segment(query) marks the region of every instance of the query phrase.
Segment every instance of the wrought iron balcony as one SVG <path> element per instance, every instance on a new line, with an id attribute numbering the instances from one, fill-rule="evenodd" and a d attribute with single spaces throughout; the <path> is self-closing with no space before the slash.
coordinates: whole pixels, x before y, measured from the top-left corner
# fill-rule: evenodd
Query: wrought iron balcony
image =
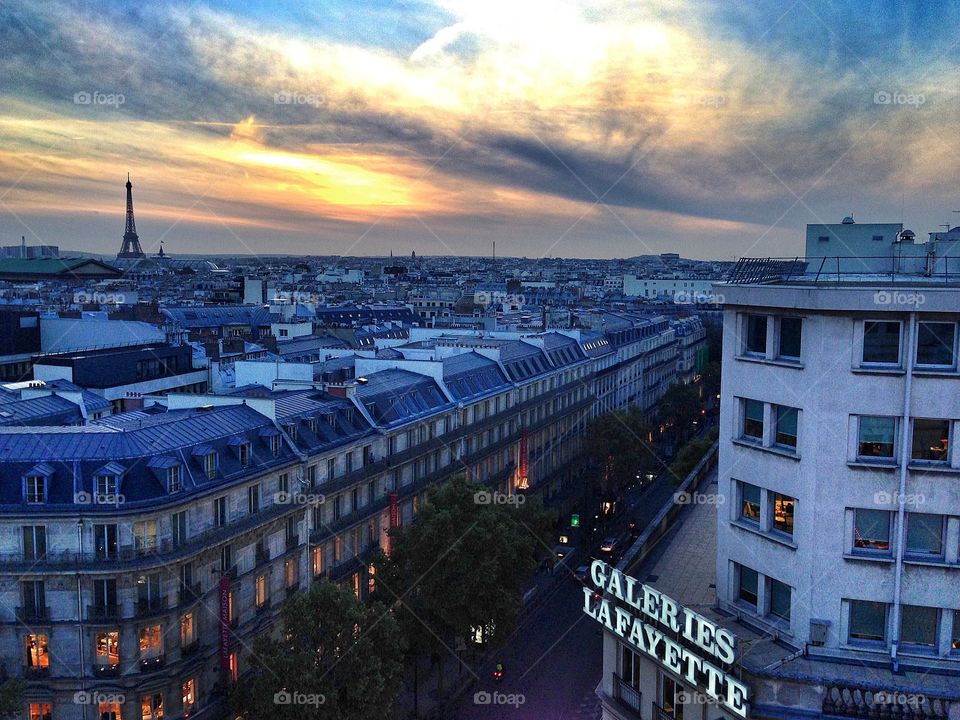
<path id="1" fill-rule="evenodd" d="M 38 623 L 49 622 L 51 615 L 49 606 L 26 605 L 16 608 L 16 618 L 21 622 L 28 625 Z"/>
<path id="2" fill-rule="evenodd" d="M 136 607 L 136 612 L 138 617 L 142 617 L 161 612 L 167 609 L 166 597 L 159 596 L 148 598 L 139 598 Z"/>
<path id="3" fill-rule="evenodd" d="M 640 691 L 618 676 L 613 674 L 613 684 L 614 698 L 622 705 L 638 714 L 641 712 L 641 695 Z"/>
<path id="4" fill-rule="evenodd" d="M 120 620 L 121 610 L 120 606 L 116 604 L 110 605 L 87 605 L 87 617 L 89 622 L 103 622 Z"/>

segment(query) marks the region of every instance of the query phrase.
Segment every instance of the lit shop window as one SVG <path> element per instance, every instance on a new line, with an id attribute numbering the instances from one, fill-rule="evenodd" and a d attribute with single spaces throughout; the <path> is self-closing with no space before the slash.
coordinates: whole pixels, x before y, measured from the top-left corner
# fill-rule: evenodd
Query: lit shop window
<path id="1" fill-rule="evenodd" d="M 48 640 L 47 634 L 28 634 L 25 639 L 27 655 L 27 666 L 30 671 L 39 671 L 48 670 L 50 662 Z"/>

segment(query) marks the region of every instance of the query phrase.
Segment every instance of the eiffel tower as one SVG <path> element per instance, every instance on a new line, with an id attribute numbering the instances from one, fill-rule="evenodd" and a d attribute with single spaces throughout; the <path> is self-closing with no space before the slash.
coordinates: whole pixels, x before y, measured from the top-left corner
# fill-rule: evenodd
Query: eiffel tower
<path id="1" fill-rule="evenodd" d="M 136 231 L 132 197 L 132 185 L 128 172 L 128 179 L 126 183 L 126 217 L 125 232 L 123 236 L 123 241 L 121 249 L 117 256 L 118 259 L 125 258 L 137 259 L 145 257 Z"/>

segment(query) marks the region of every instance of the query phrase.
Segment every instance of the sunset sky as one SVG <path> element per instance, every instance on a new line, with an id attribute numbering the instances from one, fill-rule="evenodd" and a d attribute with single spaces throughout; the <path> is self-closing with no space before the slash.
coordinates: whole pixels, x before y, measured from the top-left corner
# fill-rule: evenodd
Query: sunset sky
<path id="1" fill-rule="evenodd" d="M 0 245 L 40 242 L 112 255 L 121 247 L 126 173 L 133 178 L 138 229 L 145 251 L 156 252 L 162 237 L 168 252 L 346 255 L 487 254 L 494 239 L 500 255 L 623 257 L 668 250 L 699 258 L 800 254 L 805 222 L 836 222 L 852 211 L 859 221 L 904 221 L 922 237 L 957 217 L 960 158 L 960 3 L 830 0 L 672 1 L 460 0 L 143 3 L 0 0 Z"/>

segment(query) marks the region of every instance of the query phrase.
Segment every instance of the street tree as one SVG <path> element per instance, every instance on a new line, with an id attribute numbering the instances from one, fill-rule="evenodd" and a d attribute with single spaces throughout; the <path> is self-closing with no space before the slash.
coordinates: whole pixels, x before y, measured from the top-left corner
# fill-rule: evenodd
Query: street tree
<path id="1" fill-rule="evenodd" d="M 308 592 L 296 595 L 283 606 L 280 637 L 263 637 L 256 640 L 249 658 L 252 673 L 233 688 L 230 700 L 234 715 L 253 720 L 291 720 L 314 717 L 329 720 L 373 720 L 390 718 L 403 677 L 404 644 L 391 609 L 379 603 L 363 603 L 349 590 L 326 581 L 316 583 Z"/>

